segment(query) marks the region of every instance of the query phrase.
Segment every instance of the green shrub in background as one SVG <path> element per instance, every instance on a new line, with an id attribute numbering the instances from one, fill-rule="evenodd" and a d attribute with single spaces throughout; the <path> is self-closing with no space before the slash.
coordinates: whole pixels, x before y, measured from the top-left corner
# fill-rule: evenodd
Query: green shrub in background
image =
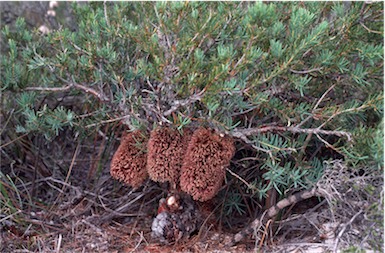
<path id="1" fill-rule="evenodd" d="M 77 27 L 75 31 L 63 28 L 45 35 L 27 29 L 22 19 L 17 20 L 17 32 L 10 32 L 6 26 L 1 31 L 8 42 L 9 52 L 1 58 L 1 78 L 3 123 L 6 119 L 15 126 L 2 134 L 17 132 L 13 139 L 23 134 L 45 136 L 48 142 L 53 140 L 66 128 L 85 138 L 91 133 L 104 130 L 105 125 L 121 122 L 131 128 L 152 128 L 154 124 L 169 124 L 179 128 L 202 125 L 236 137 L 239 141 L 237 159 L 248 156 L 259 163 L 250 171 L 251 160 L 242 160 L 230 169 L 248 182 L 247 187 L 261 198 L 272 188 L 282 195 L 293 188 L 307 188 L 322 175 L 322 160 L 342 158 L 353 165 L 367 164 L 383 167 L 383 3 L 345 2 L 266 3 L 236 2 L 150 2 L 136 3 L 124 2 L 119 3 L 92 3 L 88 5 L 72 5 Z M 261 178 L 252 177 L 257 169 L 265 171 Z"/>

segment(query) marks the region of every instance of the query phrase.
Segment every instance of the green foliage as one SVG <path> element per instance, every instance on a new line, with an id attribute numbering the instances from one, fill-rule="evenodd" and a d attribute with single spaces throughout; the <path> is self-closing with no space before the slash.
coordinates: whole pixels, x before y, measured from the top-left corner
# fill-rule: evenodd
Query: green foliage
<path id="1" fill-rule="evenodd" d="M 347 159 L 354 163 L 362 162 L 369 163 L 375 162 L 373 163 L 377 164 L 379 169 L 383 168 L 384 159 L 383 155 L 384 151 L 384 140 L 383 125 L 383 121 L 374 128 L 370 127 L 368 128 L 361 125 L 355 129 L 353 133 L 356 141 L 355 141 L 354 145 L 351 145 L 343 149 Z"/>
<path id="2" fill-rule="evenodd" d="M 48 109 L 46 105 L 41 110 L 37 111 L 29 108 L 25 108 L 22 113 L 26 119 L 24 126 L 18 125 L 16 128 L 16 132 L 23 133 L 29 132 L 44 131 L 44 135 L 46 139 L 50 139 L 54 136 L 56 136 L 59 134 L 59 130 L 63 130 L 63 126 L 73 126 L 74 114 L 70 111 L 62 107 L 59 107 L 53 110 Z"/>
<path id="3" fill-rule="evenodd" d="M 180 130 L 189 126 L 204 125 L 238 137 L 239 147 L 250 146 L 260 162 L 258 169 L 267 172 L 255 179 L 256 194 L 263 198 L 271 188 L 282 194 L 293 188 L 307 188 L 320 177 L 324 160 L 342 157 L 355 165 L 373 162 L 383 167 L 382 142 L 383 86 L 383 36 L 382 3 L 303 2 L 300 6 L 296 3 L 228 2 L 119 2 L 109 4 L 104 12 L 103 3 L 95 2 L 90 4 L 73 4 L 73 11 L 78 25 L 74 31 L 63 28 L 45 35 L 26 29 L 24 20 L 18 19 L 16 34 L 4 26 L 2 33 L 8 43 L 8 54 L 1 58 L 1 89 L 7 99 L 3 100 L 4 111 L 15 109 L 13 119 L 16 132 L 26 134 L 42 134 L 50 141 L 67 128 L 85 134 L 99 130 L 105 124 L 121 122 L 132 128 L 149 128 L 160 123 L 175 125 Z M 273 130 L 256 134 L 241 135 L 242 130 L 265 127 Z M 312 129 L 317 132 L 273 131 L 276 126 L 298 129 Z M 324 134 L 317 130 L 344 132 L 353 135 L 350 142 L 346 135 Z"/>
<path id="4" fill-rule="evenodd" d="M 245 204 L 241 202 L 242 198 L 242 197 L 239 193 L 235 192 L 231 192 L 227 198 L 225 198 L 224 208 L 226 211 L 226 215 L 230 216 L 234 214 L 232 213 L 235 213 L 239 215 L 244 215 L 246 212 L 246 206 Z"/>

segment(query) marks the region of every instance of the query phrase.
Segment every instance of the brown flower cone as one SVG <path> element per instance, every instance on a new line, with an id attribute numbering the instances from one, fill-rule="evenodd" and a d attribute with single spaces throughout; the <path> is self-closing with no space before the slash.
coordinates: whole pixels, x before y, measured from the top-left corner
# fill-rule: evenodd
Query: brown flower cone
<path id="1" fill-rule="evenodd" d="M 182 168 L 183 159 L 187 146 L 192 134 L 190 130 L 186 129 L 182 136 L 177 129 L 162 127 L 160 127 L 155 129 L 151 132 L 148 144 L 147 169 L 149 175 L 152 180 L 159 182 L 170 182 L 176 185 L 179 181 L 181 166 Z"/>
<path id="2" fill-rule="evenodd" d="M 194 132 L 188 146 L 181 171 L 180 185 L 182 190 L 191 195 L 194 200 L 205 201 L 214 197 L 218 192 L 223 182 L 225 174 L 225 169 L 229 166 L 231 158 L 233 157 L 235 150 L 233 139 L 229 137 L 222 137 L 210 130 L 204 128 L 200 128 Z"/>
<path id="3" fill-rule="evenodd" d="M 135 131 L 126 135 L 122 137 L 120 145 L 114 155 L 112 159 L 110 169 L 110 173 L 112 177 L 129 185 L 135 188 L 141 186 L 143 182 L 147 179 L 148 175 L 146 168 L 147 155 L 145 151 L 146 145 L 146 139 L 144 135 L 139 131 Z"/>

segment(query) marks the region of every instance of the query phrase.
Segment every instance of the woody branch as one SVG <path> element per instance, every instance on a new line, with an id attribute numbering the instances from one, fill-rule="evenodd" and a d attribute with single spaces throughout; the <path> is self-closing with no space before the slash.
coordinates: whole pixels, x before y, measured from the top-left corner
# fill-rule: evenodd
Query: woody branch
<path id="1" fill-rule="evenodd" d="M 271 132 L 282 132 L 303 133 L 312 134 L 335 135 L 341 137 L 346 137 L 350 142 L 351 138 L 351 134 L 347 132 L 343 131 L 331 130 L 325 130 L 318 128 L 300 128 L 295 126 L 291 127 L 275 126 L 267 126 L 259 128 L 254 128 L 238 130 L 234 131 L 232 134 L 233 137 L 241 138 L 243 136 L 248 136 L 262 133 Z"/>

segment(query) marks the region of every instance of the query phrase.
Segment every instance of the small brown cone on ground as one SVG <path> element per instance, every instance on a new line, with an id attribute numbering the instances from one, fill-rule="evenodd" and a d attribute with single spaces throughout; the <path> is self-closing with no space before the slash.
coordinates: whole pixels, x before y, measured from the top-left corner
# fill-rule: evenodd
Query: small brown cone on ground
<path id="1" fill-rule="evenodd" d="M 148 175 L 146 168 L 147 155 L 145 151 L 146 151 L 146 137 L 143 133 L 139 131 L 135 131 L 127 134 L 122 137 L 120 145 L 114 155 L 112 159 L 110 169 L 110 173 L 112 177 L 129 185 L 135 188 L 141 186 L 143 182 L 147 179 Z"/>
<path id="2" fill-rule="evenodd" d="M 149 142 L 148 142 L 147 170 L 151 179 L 158 182 L 171 182 L 174 186 L 179 183 L 180 172 L 183 162 L 183 158 L 187 148 L 187 146 L 192 134 L 190 130 L 184 129 L 183 136 L 178 130 L 166 127 L 159 127 L 151 131 Z"/>
<path id="3" fill-rule="evenodd" d="M 203 220 L 197 205 L 188 194 L 178 192 L 180 193 L 169 193 L 168 197 L 160 200 L 159 203 L 158 214 L 153 220 L 151 228 L 152 232 L 151 234 L 154 239 L 158 239 L 161 243 L 172 244 L 184 239 L 189 238 L 193 233 L 199 229 Z"/>
<path id="4" fill-rule="evenodd" d="M 234 140 L 230 137 L 222 137 L 211 130 L 200 128 L 194 132 L 189 143 L 186 153 L 181 171 L 180 185 L 182 190 L 191 195 L 194 200 L 205 201 L 214 197 L 218 192 L 223 182 L 225 174 L 226 167 L 228 167 L 235 151 Z"/>

